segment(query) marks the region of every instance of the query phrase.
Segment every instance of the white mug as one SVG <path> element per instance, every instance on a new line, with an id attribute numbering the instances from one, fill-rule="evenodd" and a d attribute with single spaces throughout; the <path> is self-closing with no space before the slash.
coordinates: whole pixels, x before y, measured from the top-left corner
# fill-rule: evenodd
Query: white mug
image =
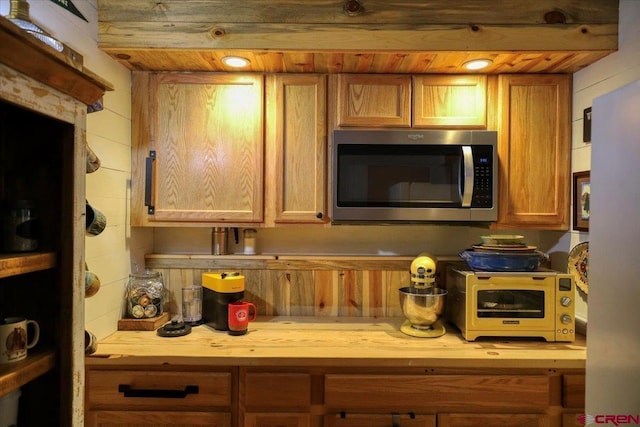
<path id="1" fill-rule="evenodd" d="M 27 350 L 33 348 L 38 342 L 40 333 L 39 324 L 33 320 L 28 320 L 23 317 L 8 317 L 0 320 L 0 364 L 16 362 L 27 358 Z M 33 334 L 29 342 L 27 333 L 28 325 L 32 325 Z"/>

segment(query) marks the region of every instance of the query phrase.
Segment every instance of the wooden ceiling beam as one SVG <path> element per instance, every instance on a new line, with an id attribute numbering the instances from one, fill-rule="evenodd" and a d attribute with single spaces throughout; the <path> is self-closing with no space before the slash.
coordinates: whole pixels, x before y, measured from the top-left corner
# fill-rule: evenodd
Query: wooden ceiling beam
<path id="1" fill-rule="evenodd" d="M 369 59 L 373 65 L 385 62 L 384 66 L 373 66 L 372 72 L 431 69 L 429 61 L 442 63 L 455 60 L 458 52 L 488 52 L 497 55 L 520 52 L 534 52 L 540 58 L 553 53 L 555 63 L 566 61 L 565 52 L 587 55 L 569 63 L 573 69 L 561 68 L 565 72 L 572 72 L 618 49 L 618 0 L 468 0 L 462 1 L 436 0 L 311 0 L 305 2 L 283 0 L 98 0 L 98 43 L 100 47 L 132 69 L 167 70 L 220 71 L 219 64 L 202 64 L 202 51 L 244 51 L 254 55 L 267 54 L 263 69 L 301 69 L 305 72 L 337 68 L 325 64 L 332 63 L 331 55 L 343 55 L 351 62 L 362 59 L 350 55 L 373 54 Z M 344 11 L 355 4 L 361 12 L 350 15 Z M 459 70 L 456 64 L 447 64 L 444 69 Z M 312 58 L 316 64 L 312 69 L 306 65 Z M 278 56 L 286 66 L 275 64 Z M 251 71 L 265 71 L 254 65 Z"/>

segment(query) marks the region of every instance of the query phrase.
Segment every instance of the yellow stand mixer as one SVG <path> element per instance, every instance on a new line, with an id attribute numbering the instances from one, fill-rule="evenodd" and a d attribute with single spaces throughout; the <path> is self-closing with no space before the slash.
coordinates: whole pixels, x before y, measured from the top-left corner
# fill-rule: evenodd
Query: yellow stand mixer
<path id="1" fill-rule="evenodd" d="M 407 319 L 400 328 L 401 332 L 414 337 L 439 337 L 446 333 L 444 323 L 440 317 L 444 308 L 444 301 L 447 291 L 439 288 L 435 285 L 436 271 L 436 258 L 426 253 L 420 253 L 412 262 L 410 268 L 411 286 L 399 288 L 400 305 L 404 315 Z"/>

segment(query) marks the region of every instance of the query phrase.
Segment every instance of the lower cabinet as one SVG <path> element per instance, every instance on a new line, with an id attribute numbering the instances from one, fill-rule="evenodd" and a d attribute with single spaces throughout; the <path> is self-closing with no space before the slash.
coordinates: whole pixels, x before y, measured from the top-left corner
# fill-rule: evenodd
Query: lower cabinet
<path id="1" fill-rule="evenodd" d="M 159 367 L 151 367 L 140 365 L 117 370 L 88 368 L 85 377 L 86 386 L 85 405 L 85 426 L 93 427 L 150 425 L 157 426 L 202 426 L 229 427 L 233 425 L 232 409 L 233 371 L 230 369 L 217 372 L 202 366 L 197 370 L 191 367 L 180 368 L 163 366 Z"/>
<path id="2" fill-rule="evenodd" d="M 88 364 L 86 373 L 85 426 L 166 426 L 263 427 L 527 427 L 565 427 L 578 425 L 584 409 L 584 369 L 529 369 L 503 368 L 499 369 L 382 367 L 341 367 L 319 366 L 279 367 L 258 366 L 246 367 L 176 366 L 134 366 L 107 368 L 107 361 Z"/>
<path id="3" fill-rule="evenodd" d="M 244 416 L 244 421 L 241 425 L 245 427 L 311 427 L 311 418 L 309 414 L 281 413 L 246 413 Z"/>
<path id="4" fill-rule="evenodd" d="M 436 417 L 432 415 L 398 414 L 362 414 L 352 413 L 346 414 L 327 415 L 325 418 L 326 420 L 325 427 L 417 427 L 436 427 Z"/>
<path id="5" fill-rule="evenodd" d="M 551 425 L 549 416 L 537 414 L 479 414 L 438 414 L 437 419 L 437 427 L 484 427 L 489 426 L 512 427 L 547 427 Z"/>
<path id="6" fill-rule="evenodd" d="M 257 368 L 253 369 L 241 368 L 239 375 L 239 426 L 246 427 L 312 427 L 311 411 L 312 407 L 312 376 L 310 372 L 291 370 L 286 370 L 278 372 L 266 371 Z"/>
<path id="7" fill-rule="evenodd" d="M 88 413 L 85 417 L 85 426 L 116 427 L 126 427 L 149 426 L 157 427 L 176 426 L 188 427 L 195 426 L 222 427 L 227 427 L 231 426 L 231 418 L 230 414 L 220 413 L 198 412 L 174 412 L 169 410 L 163 411 L 158 410 L 144 411 L 136 410 L 138 411 L 93 411 Z"/>

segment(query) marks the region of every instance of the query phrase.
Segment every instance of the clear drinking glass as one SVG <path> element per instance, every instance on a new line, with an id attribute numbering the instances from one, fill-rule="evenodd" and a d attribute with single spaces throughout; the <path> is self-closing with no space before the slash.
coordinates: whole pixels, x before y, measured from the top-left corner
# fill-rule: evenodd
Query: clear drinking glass
<path id="1" fill-rule="evenodd" d="M 186 323 L 198 323 L 202 318 L 202 286 L 194 286 L 182 288 L 182 311 L 183 321 Z"/>

